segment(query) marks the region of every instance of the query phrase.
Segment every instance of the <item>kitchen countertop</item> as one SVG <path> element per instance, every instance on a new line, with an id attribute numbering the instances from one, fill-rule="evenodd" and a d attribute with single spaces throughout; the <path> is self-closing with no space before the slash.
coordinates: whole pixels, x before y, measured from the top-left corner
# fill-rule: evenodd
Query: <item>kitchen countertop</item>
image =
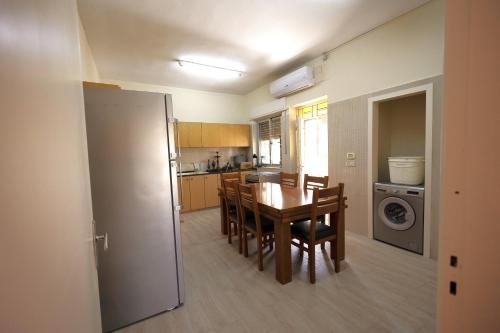
<path id="1" fill-rule="evenodd" d="M 256 171 L 257 171 L 257 168 L 248 168 L 246 169 L 231 169 L 227 170 L 223 169 L 215 171 L 191 171 L 179 173 L 178 171 L 177 176 L 194 176 L 212 174 L 218 174 L 234 172 Z"/>

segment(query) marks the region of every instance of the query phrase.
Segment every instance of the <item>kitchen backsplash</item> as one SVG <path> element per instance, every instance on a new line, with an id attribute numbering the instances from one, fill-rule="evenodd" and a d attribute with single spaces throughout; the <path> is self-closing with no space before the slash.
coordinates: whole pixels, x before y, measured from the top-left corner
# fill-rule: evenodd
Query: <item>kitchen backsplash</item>
<path id="1" fill-rule="evenodd" d="M 229 148 L 181 148 L 181 155 L 182 169 L 185 171 L 189 171 L 193 169 L 192 163 L 198 163 L 200 170 L 207 170 L 207 163 L 210 158 L 210 161 L 215 160 L 215 157 L 217 150 L 222 156 L 219 161 L 221 167 L 225 166 L 228 161 L 233 165 L 232 157 L 234 156 L 243 155 L 247 157 L 247 161 L 251 161 L 251 155 L 250 148 L 243 148 L 233 147 Z"/>

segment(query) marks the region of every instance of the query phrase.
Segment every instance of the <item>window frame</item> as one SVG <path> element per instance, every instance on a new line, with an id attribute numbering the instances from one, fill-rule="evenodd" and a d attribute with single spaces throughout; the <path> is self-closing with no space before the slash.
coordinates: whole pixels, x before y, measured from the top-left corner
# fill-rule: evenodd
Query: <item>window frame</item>
<path id="1" fill-rule="evenodd" d="M 281 114 L 262 119 L 257 121 L 257 143 L 258 161 L 260 162 L 260 166 L 265 167 L 277 167 L 281 168 L 282 164 L 282 141 L 281 128 L 282 124 L 281 119 Z M 268 121 L 269 131 L 269 150 L 268 154 L 269 154 L 270 163 L 265 164 L 262 162 L 261 145 L 261 141 L 260 124 Z M 280 126 L 279 141 L 279 163 L 272 163 L 272 149 L 273 145 L 272 140 L 272 120 L 278 118 Z"/>

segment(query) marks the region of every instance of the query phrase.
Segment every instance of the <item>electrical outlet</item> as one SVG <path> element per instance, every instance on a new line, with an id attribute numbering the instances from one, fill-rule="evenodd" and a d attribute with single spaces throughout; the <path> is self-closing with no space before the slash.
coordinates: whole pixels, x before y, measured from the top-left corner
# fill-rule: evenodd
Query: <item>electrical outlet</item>
<path id="1" fill-rule="evenodd" d="M 355 160 L 356 158 L 356 154 L 353 152 L 348 152 L 346 155 L 346 159 L 349 160 Z"/>

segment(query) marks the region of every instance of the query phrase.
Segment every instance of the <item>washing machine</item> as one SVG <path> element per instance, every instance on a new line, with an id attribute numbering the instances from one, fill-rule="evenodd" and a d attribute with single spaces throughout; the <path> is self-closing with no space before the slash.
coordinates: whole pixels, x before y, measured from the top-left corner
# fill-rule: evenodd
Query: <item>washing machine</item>
<path id="1" fill-rule="evenodd" d="M 373 188 L 374 192 L 373 201 L 373 235 L 375 239 L 419 254 L 423 254 L 424 213 L 424 187 L 420 186 L 411 186 L 388 183 L 375 183 Z"/>

